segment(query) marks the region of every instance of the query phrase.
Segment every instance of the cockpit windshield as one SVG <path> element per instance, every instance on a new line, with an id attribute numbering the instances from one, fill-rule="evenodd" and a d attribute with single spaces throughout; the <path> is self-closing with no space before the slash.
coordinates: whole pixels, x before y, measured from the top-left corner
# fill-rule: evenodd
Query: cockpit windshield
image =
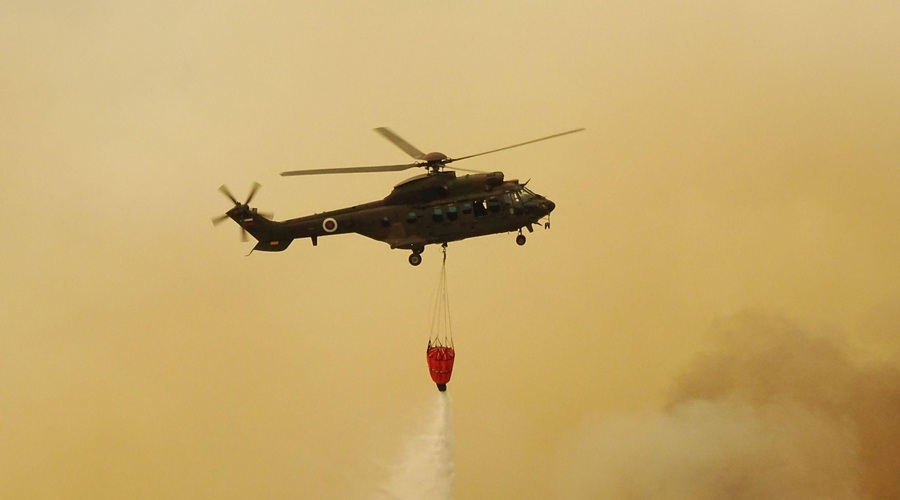
<path id="1" fill-rule="evenodd" d="M 524 186 L 520 186 L 520 187 L 517 191 L 520 200 L 524 203 L 538 197 L 536 194 Z"/>

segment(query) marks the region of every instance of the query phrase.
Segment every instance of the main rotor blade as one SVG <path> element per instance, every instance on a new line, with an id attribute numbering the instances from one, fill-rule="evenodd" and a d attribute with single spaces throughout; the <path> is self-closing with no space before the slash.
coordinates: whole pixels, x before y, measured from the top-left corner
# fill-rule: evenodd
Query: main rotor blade
<path id="1" fill-rule="evenodd" d="M 447 163 L 466 159 L 484 155 L 497 152 L 522 146 L 570 134 L 585 130 L 585 128 L 580 128 L 540 138 L 517 144 L 501 148 L 475 154 L 456 158 L 448 159 Z"/>
<path id="2" fill-rule="evenodd" d="M 446 166 L 445 168 L 463 172 L 476 173 L 482 174 L 487 172 L 479 170 L 462 168 L 454 166 Z"/>
<path id="3" fill-rule="evenodd" d="M 410 164 L 373 166 L 349 167 L 318 169 L 314 169 L 290 171 L 283 172 L 279 175 L 286 176 L 311 175 L 330 174 L 353 173 L 385 172 L 400 171 L 420 166 L 422 164 L 416 163 Z"/>
<path id="4" fill-rule="evenodd" d="M 401 149 L 414 159 L 421 159 L 425 154 L 413 146 L 386 127 L 380 127 L 373 129 Z"/>

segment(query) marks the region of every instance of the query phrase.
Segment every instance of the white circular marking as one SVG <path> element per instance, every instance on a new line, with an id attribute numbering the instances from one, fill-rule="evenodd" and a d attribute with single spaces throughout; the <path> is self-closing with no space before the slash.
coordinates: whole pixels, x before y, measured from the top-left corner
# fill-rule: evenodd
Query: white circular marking
<path id="1" fill-rule="evenodd" d="M 338 227 L 337 221 L 333 218 L 327 218 L 323 220 L 322 226 L 325 232 L 332 233 L 336 231 Z"/>

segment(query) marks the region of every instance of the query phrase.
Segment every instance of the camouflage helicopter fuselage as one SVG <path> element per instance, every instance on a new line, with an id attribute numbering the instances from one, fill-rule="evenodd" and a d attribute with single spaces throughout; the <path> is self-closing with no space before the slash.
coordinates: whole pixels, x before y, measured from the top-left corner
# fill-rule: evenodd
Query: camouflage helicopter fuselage
<path id="1" fill-rule="evenodd" d="M 382 200 L 278 222 L 266 218 L 245 203 L 236 205 L 226 214 L 259 241 L 253 250 L 266 251 L 283 251 L 296 239 L 308 238 L 317 246 L 318 238 L 337 234 L 356 233 L 389 244 L 391 248 L 411 250 L 410 263 L 417 266 L 421 261 L 421 254 L 426 245 L 446 243 L 484 235 L 518 231 L 517 243 L 524 244 L 526 238 L 521 233 L 522 227 L 532 231 L 532 226 L 548 216 L 556 206 L 552 201 L 531 191 L 516 180 L 505 180 L 502 172 L 475 174 L 458 177 L 452 170 L 425 174 L 407 180 L 395 186 L 391 193 Z"/>

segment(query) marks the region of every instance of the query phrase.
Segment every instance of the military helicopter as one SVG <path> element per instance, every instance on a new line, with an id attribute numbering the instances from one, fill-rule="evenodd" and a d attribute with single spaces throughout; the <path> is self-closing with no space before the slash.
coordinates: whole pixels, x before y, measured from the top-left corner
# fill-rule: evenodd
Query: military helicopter
<path id="1" fill-rule="evenodd" d="M 249 205 L 261 185 L 255 182 L 245 201 L 239 202 L 224 185 L 219 188 L 235 205 L 223 215 L 213 218 L 214 226 L 230 218 L 241 227 L 244 242 L 248 233 L 258 241 L 252 251 L 283 251 L 297 238 L 310 238 L 313 246 L 317 246 L 319 237 L 348 233 L 356 233 L 389 244 L 392 249 L 403 249 L 411 251 L 407 261 L 414 266 L 421 264 L 425 245 L 446 243 L 484 235 L 517 231 L 516 243 L 523 246 L 527 240 L 521 229 L 533 232 L 533 226 L 546 218 L 543 226 L 549 229 L 549 214 L 556 208 L 553 202 L 529 189 L 517 180 L 505 180 L 502 172 L 482 172 L 448 166 L 451 163 L 543 141 L 585 130 L 580 128 L 485 152 L 454 158 L 438 152 L 423 153 L 389 129 L 382 127 L 374 130 L 417 161 L 405 164 L 282 171 L 281 176 L 385 172 L 422 168 L 427 172 L 397 184 L 385 199 L 350 207 L 282 221 L 275 221 Z M 459 177 L 453 169 L 469 173 Z"/>

